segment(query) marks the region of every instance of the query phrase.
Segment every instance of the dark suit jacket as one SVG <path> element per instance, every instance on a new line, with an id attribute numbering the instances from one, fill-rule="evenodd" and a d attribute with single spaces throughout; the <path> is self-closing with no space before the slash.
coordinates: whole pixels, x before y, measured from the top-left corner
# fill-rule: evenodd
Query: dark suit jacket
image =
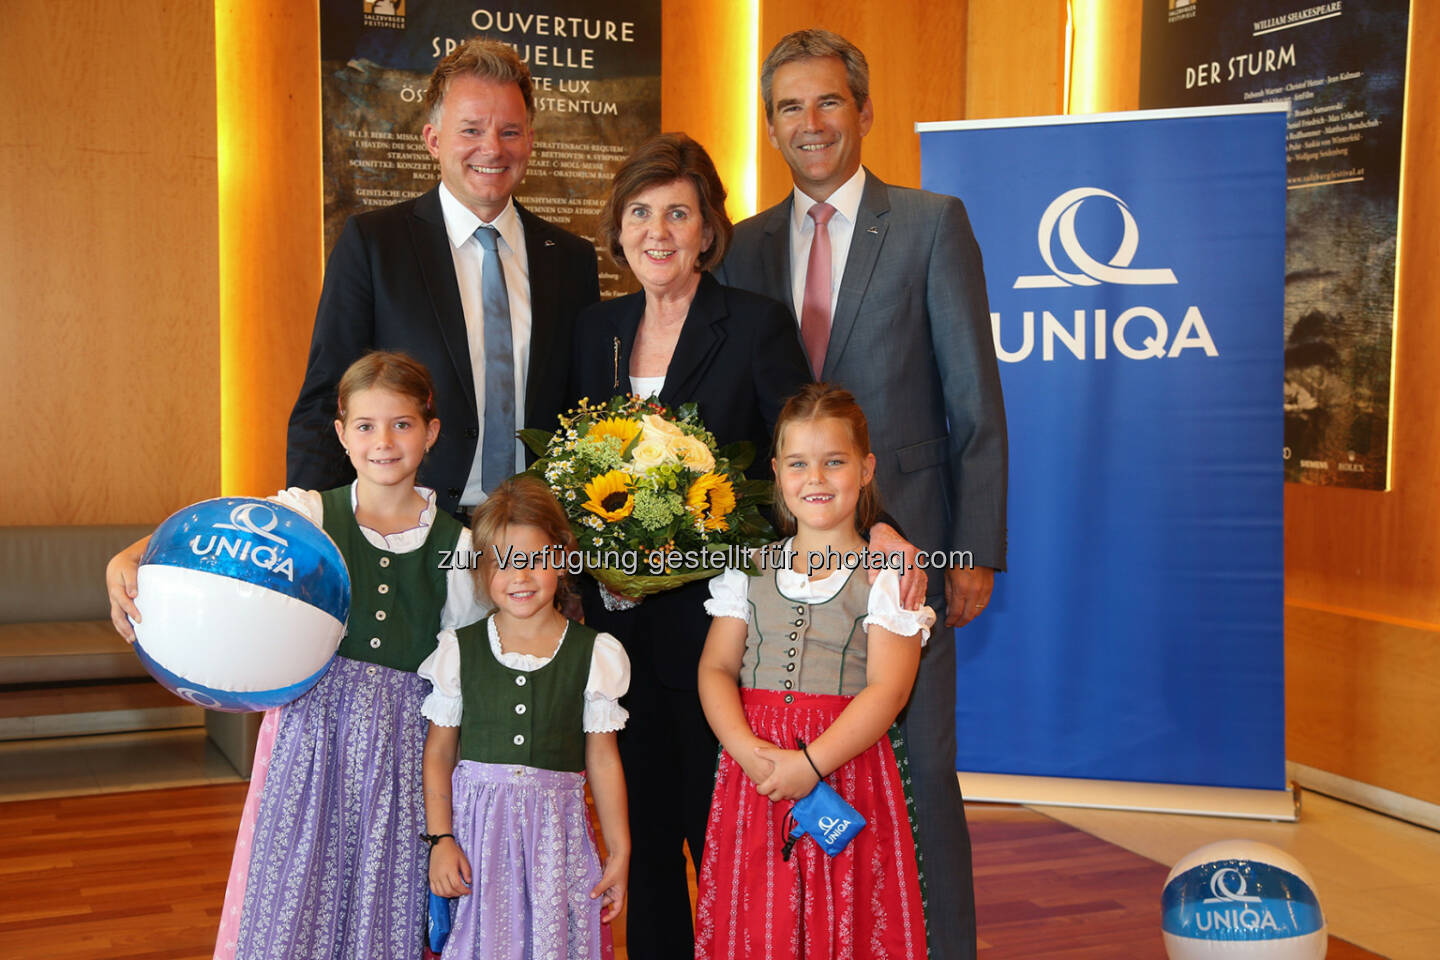
<path id="1" fill-rule="evenodd" d="M 1007 433 L 980 253 L 962 203 L 956 198 L 887 185 L 868 172 L 837 302 L 822 378 L 851 390 L 867 416 L 882 503 L 921 550 L 971 549 L 976 565 L 1004 568 L 1007 467 Z M 728 254 L 717 275 L 721 281 L 771 296 L 786 304 L 793 318 L 790 249 L 792 196 L 738 225 Z M 943 578 L 931 577 L 931 594 L 943 586 Z"/>
<path id="2" fill-rule="evenodd" d="M 784 402 L 811 378 L 791 314 L 772 299 L 720 284 L 708 274 L 703 276 L 672 356 L 658 400 L 670 406 L 695 401 L 702 420 L 721 445 L 744 440 L 755 444 L 756 458 L 748 474 L 768 478 L 772 429 Z M 708 588 L 703 581 L 645 599 L 637 609 L 616 615 L 599 609 L 592 585 L 585 590 L 587 623 L 616 635 L 634 655 L 652 659 L 664 684 L 679 689 L 695 689 L 699 657 L 710 622 L 702 607 Z M 629 359 L 645 306 L 643 291 L 589 307 L 576 322 L 572 398 L 601 402 L 618 393 L 630 393 Z"/>
<path id="3" fill-rule="evenodd" d="M 704 423 L 721 445 L 742 440 L 754 442 L 756 449 L 755 476 L 769 476 L 771 430 L 786 399 L 811 379 L 791 315 L 775 300 L 718 283 L 711 275 L 703 275 L 679 337 L 658 400 L 671 406 L 694 401 Z M 631 390 L 628 363 L 646 303 L 643 291 L 590 306 L 578 318 L 574 343 L 572 399 L 586 397 L 598 402 Z"/>
<path id="4" fill-rule="evenodd" d="M 355 475 L 335 436 L 336 388 L 346 368 L 370 349 L 403 350 L 425 365 L 433 378 L 441 433 L 419 472 L 419 483 L 434 488 L 441 508 L 455 510 L 475 459 L 479 421 L 465 320 L 437 187 L 417 198 L 350 218 L 331 254 L 317 311 L 305 378 L 290 419 L 287 449 L 287 484 L 312 489 L 328 489 L 349 481 Z M 596 255 L 593 245 L 534 216 L 516 203 L 524 231 L 531 287 L 531 342 L 523 425 L 553 430 L 569 396 L 570 347 L 576 315 L 599 298 Z"/>

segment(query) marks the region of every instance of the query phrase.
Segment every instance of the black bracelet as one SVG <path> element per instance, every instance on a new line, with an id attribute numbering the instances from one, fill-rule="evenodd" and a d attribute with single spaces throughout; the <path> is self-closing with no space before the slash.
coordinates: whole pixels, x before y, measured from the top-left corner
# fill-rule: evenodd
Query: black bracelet
<path id="1" fill-rule="evenodd" d="M 453 833 L 431 834 L 423 833 L 419 835 L 420 839 L 428 844 L 429 848 L 433 850 L 440 840 L 447 837 L 454 839 Z"/>
<path id="2" fill-rule="evenodd" d="M 808 748 L 801 742 L 800 749 L 807 760 L 819 779 L 823 781 L 825 779 L 818 769 L 810 755 L 808 753 Z"/>

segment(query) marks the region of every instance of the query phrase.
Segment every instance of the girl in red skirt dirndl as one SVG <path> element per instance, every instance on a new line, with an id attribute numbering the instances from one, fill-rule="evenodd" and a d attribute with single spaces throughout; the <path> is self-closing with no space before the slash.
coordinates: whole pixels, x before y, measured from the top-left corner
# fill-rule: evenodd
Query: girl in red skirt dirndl
<path id="1" fill-rule="evenodd" d="M 914 837 L 892 725 L 908 698 L 934 612 L 901 609 L 898 572 L 889 568 L 867 584 L 864 536 L 879 512 L 864 414 L 847 392 L 821 384 L 809 386 L 787 404 L 775 426 L 776 524 L 792 538 L 755 553 L 759 576 L 732 569 L 713 580 L 707 609 L 714 618 L 700 665 L 699 690 L 706 716 L 722 745 L 699 883 L 696 958 L 852 960 L 924 960 L 927 945 Z M 809 836 L 802 836 L 787 858 L 782 856 L 794 803 L 811 792 L 821 777 L 865 818 L 866 826 L 833 858 Z"/>

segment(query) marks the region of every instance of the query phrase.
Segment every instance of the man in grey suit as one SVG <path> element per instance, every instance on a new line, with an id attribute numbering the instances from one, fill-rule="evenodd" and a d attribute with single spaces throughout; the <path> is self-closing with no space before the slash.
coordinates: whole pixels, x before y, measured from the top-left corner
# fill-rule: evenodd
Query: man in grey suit
<path id="1" fill-rule="evenodd" d="M 731 250 L 718 274 L 722 282 L 769 295 L 793 307 L 815 376 L 850 389 L 868 416 L 882 503 L 921 551 L 970 552 L 972 562 L 956 561 L 944 569 L 943 588 L 928 599 L 948 627 L 963 626 L 988 603 L 995 570 L 1004 568 L 1007 443 L 1004 413 L 980 254 L 962 203 L 958 199 L 885 184 L 861 167 L 861 143 L 873 120 L 865 55 L 846 40 L 825 30 L 803 30 L 780 39 L 762 66 L 761 85 L 771 139 L 791 167 L 794 190 L 783 202 L 737 225 Z M 955 633 L 945 628 L 932 634 L 902 723 L 909 752 L 926 878 L 930 952 L 936 958 L 975 957 L 976 944 L 970 846 L 955 770 Z"/>

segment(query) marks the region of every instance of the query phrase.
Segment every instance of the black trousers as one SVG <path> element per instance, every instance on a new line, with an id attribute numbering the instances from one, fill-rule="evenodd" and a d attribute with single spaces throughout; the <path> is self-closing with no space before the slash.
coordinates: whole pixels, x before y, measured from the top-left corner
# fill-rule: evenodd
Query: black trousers
<path id="1" fill-rule="evenodd" d="M 926 600 L 936 610 L 937 624 L 924 651 L 909 703 L 900 718 L 906 742 L 927 885 L 928 938 L 932 960 L 975 960 L 977 941 L 971 847 L 963 801 L 956 776 L 956 644 L 965 632 L 943 627 L 946 611 L 942 595 Z"/>
<path id="2" fill-rule="evenodd" d="M 587 579 L 582 591 L 587 624 L 617 637 L 628 652 L 632 672 L 629 692 L 620 702 L 631 714 L 618 739 L 627 788 L 632 846 L 625 945 L 630 960 L 672 960 L 693 957 L 693 921 L 684 856 L 687 845 L 697 871 L 702 860 L 706 824 L 714 786 L 718 744 L 703 715 L 695 686 L 698 663 L 709 621 L 702 608 L 709 591 L 703 582 L 649 598 L 630 611 L 605 611 L 593 582 Z"/>

